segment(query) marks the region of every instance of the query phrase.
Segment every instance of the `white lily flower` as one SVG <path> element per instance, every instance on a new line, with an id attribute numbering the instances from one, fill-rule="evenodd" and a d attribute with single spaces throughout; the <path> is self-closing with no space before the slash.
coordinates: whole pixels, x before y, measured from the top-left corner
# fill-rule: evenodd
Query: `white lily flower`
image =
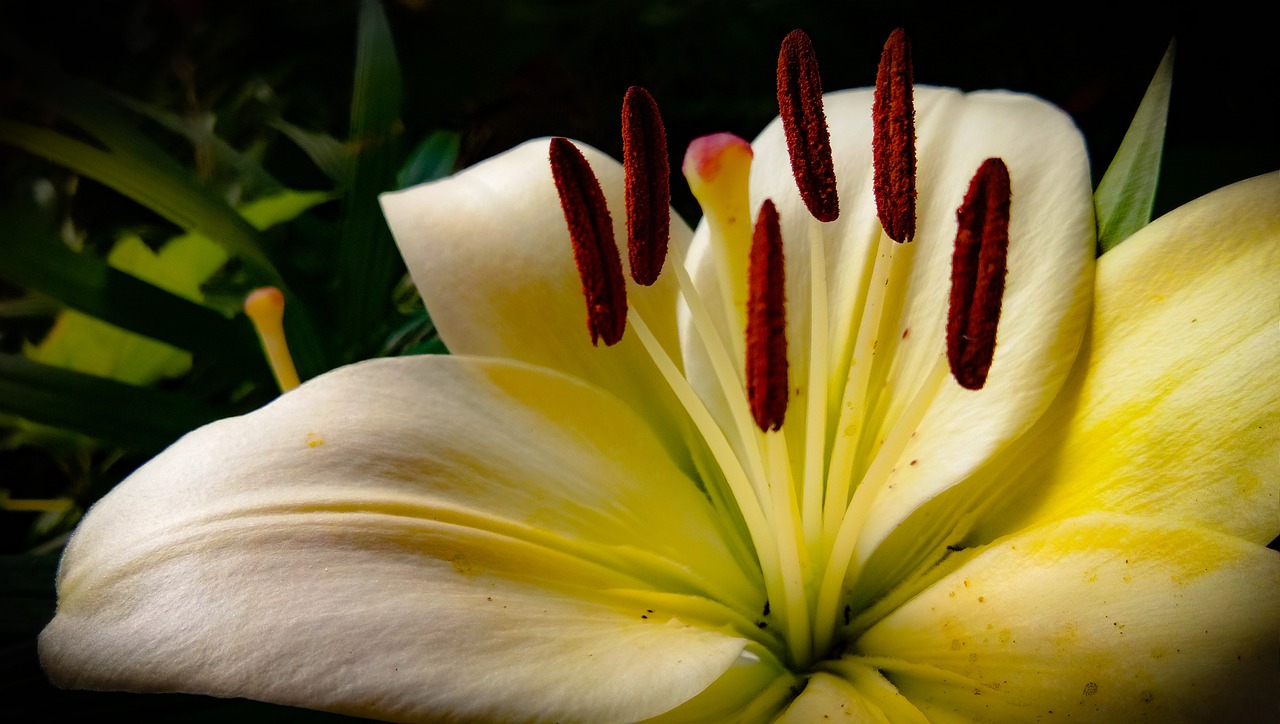
<path id="1" fill-rule="evenodd" d="M 1032 96 L 914 87 L 914 206 L 908 244 L 891 239 L 877 211 L 872 88 L 824 95 L 835 190 L 794 169 L 781 119 L 746 146 L 715 136 L 691 151 L 685 170 L 709 217 L 695 231 L 671 218 L 669 259 L 650 287 L 633 283 L 593 297 L 565 216 L 599 209 L 558 191 L 548 151 L 568 142 L 535 140 L 447 179 L 383 197 L 386 216 L 450 355 L 365 361 L 309 381 L 259 411 L 194 431 L 126 480 L 91 510 L 68 545 L 59 574 L 59 612 L 39 640 L 45 670 L 60 686 L 236 696 L 404 722 L 444 719 L 499 721 L 1031 721 L 1058 715 L 1098 721 L 1265 720 L 1277 707 L 1280 555 L 1265 546 L 1277 535 L 1280 302 L 1280 173 L 1225 187 L 1154 222 L 1096 262 L 1089 168 L 1082 139 L 1067 115 Z M 958 314 L 986 314 L 953 284 L 958 215 L 977 169 L 994 157 L 1007 169 L 1007 275 L 995 301 L 999 331 L 975 391 L 948 377 L 947 325 Z M 777 212 L 780 266 L 749 275 L 750 217 L 767 199 Z M 754 316 L 777 331 L 784 313 L 754 292 L 785 296 L 785 371 L 744 335 Z M 579 143 L 610 209 L 624 209 L 624 166 Z M 583 329 L 585 287 L 590 315 L 625 315 L 620 340 Z M 839 217 L 800 195 L 796 180 L 838 197 Z M 749 392 L 751 355 L 783 409 Z M 621 216 L 608 222 L 623 252 L 628 232 Z"/>

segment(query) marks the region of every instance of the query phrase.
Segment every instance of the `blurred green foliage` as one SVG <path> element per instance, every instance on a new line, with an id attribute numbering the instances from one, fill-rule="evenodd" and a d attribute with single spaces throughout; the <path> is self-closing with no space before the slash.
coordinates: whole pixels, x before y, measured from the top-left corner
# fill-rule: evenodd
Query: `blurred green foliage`
<path id="1" fill-rule="evenodd" d="M 1127 15 L 1113 4 L 1046 7 L 1030 3 L 954 3 L 755 0 L 475 0 L 336 1 L 80 0 L 55 3 L 0 2 L 0 535 L 0 692 L 19 719 L 52 718 L 85 709 L 129 714 L 131 721 L 248 719 L 336 721 L 341 718 L 238 701 L 60 692 L 43 682 L 32 639 L 52 614 L 55 553 L 82 511 L 165 444 L 203 422 L 257 408 L 276 393 L 240 304 L 247 290 L 269 283 L 286 291 L 286 330 L 303 379 L 368 356 L 443 352 L 380 216 L 377 193 L 439 177 L 536 136 L 565 134 L 619 157 L 618 106 L 628 85 L 644 85 L 658 98 L 667 126 L 674 169 L 692 138 L 722 129 L 750 138 L 776 113 L 774 75 L 779 40 L 797 26 L 812 36 L 828 89 L 871 85 L 881 44 L 893 27 L 904 26 L 913 40 L 917 82 L 967 89 L 1006 87 L 1043 96 L 1071 113 L 1089 142 L 1096 182 L 1117 150 L 1170 39 L 1178 36 L 1178 50 L 1163 158 L 1152 204 L 1157 215 L 1221 185 L 1279 167 L 1276 62 L 1260 23 L 1241 23 L 1230 4 Z M 673 205 L 689 222 L 698 210 L 685 185 L 675 181 Z"/>

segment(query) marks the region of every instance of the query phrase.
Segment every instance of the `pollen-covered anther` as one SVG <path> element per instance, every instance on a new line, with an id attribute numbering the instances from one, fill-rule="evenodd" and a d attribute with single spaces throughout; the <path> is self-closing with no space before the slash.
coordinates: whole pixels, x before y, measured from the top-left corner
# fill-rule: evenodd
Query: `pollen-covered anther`
<path id="1" fill-rule="evenodd" d="M 772 201 L 766 199 L 761 206 L 754 229 L 749 261 L 748 284 L 749 289 L 746 332 L 746 383 L 751 412 L 758 427 L 763 431 L 779 429 L 783 423 L 787 407 L 789 390 L 786 339 L 784 259 L 778 213 Z"/>
<path id="2" fill-rule="evenodd" d="M 670 230 L 670 173 L 665 132 L 656 102 L 648 91 L 634 85 L 625 93 L 622 114 L 623 160 L 625 176 L 625 194 L 630 272 L 633 279 L 641 285 L 650 286 L 658 278 L 666 256 Z"/>
<path id="3" fill-rule="evenodd" d="M 777 66 L 777 97 L 793 172 L 801 197 L 810 213 L 821 222 L 834 221 L 840 213 L 830 139 L 822 101 L 822 85 L 816 56 L 810 39 L 802 30 L 794 30 L 783 39 Z"/>
<path id="4" fill-rule="evenodd" d="M 951 371 L 959 385 L 976 391 L 984 386 L 993 357 L 1006 277 L 1011 191 L 1008 169 L 1000 158 L 990 158 L 983 162 L 974 176 L 957 215 L 958 227 L 952 263 L 952 281 L 947 329 L 947 354 Z"/>
<path id="5" fill-rule="evenodd" d="M 552 138 L 548 157 L 566 221 L 587 308 L 587 325 L 594 346 L 601 339 L 608 345 L 618 343 L 625 329 L 627 314 L 626 288 L 613 230 L 613 224 L 602 189 L 584 156 L 571 142 L 564 138 Z"/>
<path id="6" fill-rule="evenodd" d="M 910 43 L 904 31 L 899 28 L 892 32 L 883 49 L 878 69 L 873 104 L 873 146 L 874 190 L 878 217 L 886 234 L 897 242 L 908 242 L 914 237 L 916 218 L 916 168 L 912 65 Z"/>

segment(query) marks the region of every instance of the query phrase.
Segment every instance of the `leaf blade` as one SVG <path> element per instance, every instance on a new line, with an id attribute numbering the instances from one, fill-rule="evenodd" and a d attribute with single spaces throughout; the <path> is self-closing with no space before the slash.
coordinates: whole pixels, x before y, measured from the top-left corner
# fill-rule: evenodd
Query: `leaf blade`
<path id="1" fill-rule="evenodd" d="M 1171 91 L 1175 43 L 1171 42 L 1141 102 L 1121 145 L 1093 195 L 1098 224 L 1098 241 L 1102 254 L 1114 247 L 1151 220 L 1159 174 Z"/>
<path id="2" fill-rule="evenodd" d="M 148 387 L 139 387 L 36 363 L 18 355 L 0 354 L 0 410 L 39 423 L 71 430 L 128 448 L 146 451 L 158 451 L 188 431 L 238 411 L 218 409 L 193 398 Z"/>

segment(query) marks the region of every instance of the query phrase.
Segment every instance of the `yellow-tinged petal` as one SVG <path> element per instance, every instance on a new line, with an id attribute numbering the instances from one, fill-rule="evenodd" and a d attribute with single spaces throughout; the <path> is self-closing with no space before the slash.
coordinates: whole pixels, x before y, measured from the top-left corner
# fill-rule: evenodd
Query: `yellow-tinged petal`
<path id="1" fill-rule="evenodd" d="M 613 396 L 560 374 L 515 363 L 451 357 L 415 357 L 362 363 L 323 375 L 249 416 L 221 421 L 190 434 L 145 466 L 90 510 L 66 549 L 58 579 L 59 609 L 40 639 L 41 659 L 51 678 L 62 686 L 238 696 L 401 721 L 447 718 L 632 721 L 664 712 L 702 692 L 738 660 L 758 615 L 762 585 L 740 567 L 706 500 L 674 464 L 640 418 Z"/>
<path id="2" fill-rule="evenodd" d="M 1146 518 L 1099 513 L 1038 527 L 997 541 L 870 628 L 853 646 L 933 721 L 1036 721 L 1052 715 L 1092 721 L 1270 721 L 1280 702 L 1276 642 L 1280 634 L 1280 554 L 1242 539 L 1203 528 Z"/>
<path id="3" fill-rule="evenodd" d="M 444 343 L 455 354 L 502 357 L 562 371 L 610 390 L 646 415 L 672 451 L 680 450 L 677 402 L 632 330 L 626 332 L 618 345 L 595 347 L 586 326 L 586 306 L 563 211 L 550 169 L 547 138 L 526 143 L 447 178 L 380 197 L 387 222 Z M 640 287 L 627 275 L 628 300 L 679 365 L 675 318 L 675 286 L 673 275 L 663 274 L 652 287 Z M 627 258 L 622 165 L 585 144 L 577 144 L 600 182 L 613 219 L 615 238 L 623 258 Z M 680 217 L 672 215 L 671 245 L 686 246 L 691 233 Z"/>
<path id="4" fill-rule="evenodd" d="M 1019 498 L 1012 513 L 990 519 L 986 528 L 1005 532 L 1030 523 L 1060 519 L 1097 509 L 1182 519 L 1266 544 L 1280 534 L 1280 171 L 1228 186 L 1190 203 L 1150 224 L 1100 259 L 1093 326 L 1085 348 L 1059 403 L 1029 439 L 1028 453 L 1047 451 L 1030 471 L 1019 475 L 1033 499 Z"/>

